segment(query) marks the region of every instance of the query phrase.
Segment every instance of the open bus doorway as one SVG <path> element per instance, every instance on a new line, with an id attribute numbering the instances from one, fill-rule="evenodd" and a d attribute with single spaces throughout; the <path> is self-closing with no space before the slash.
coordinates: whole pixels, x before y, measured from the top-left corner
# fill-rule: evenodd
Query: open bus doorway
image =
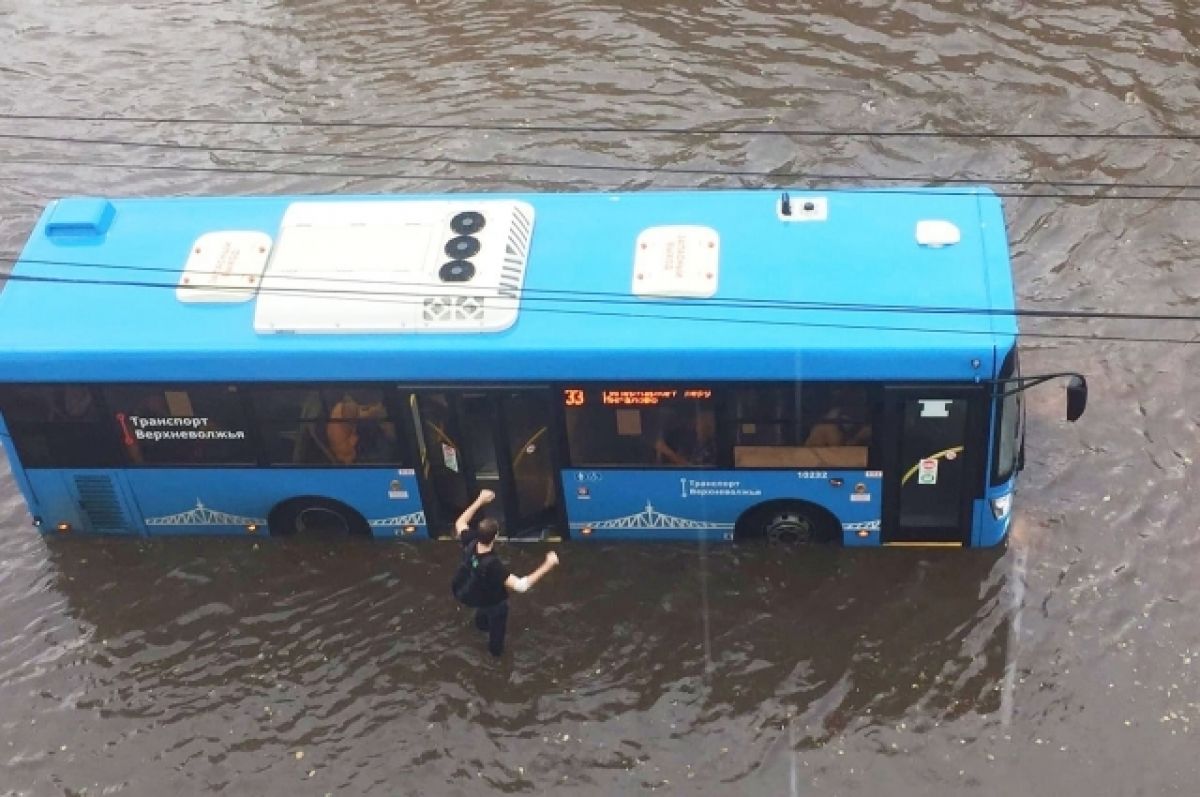
<path id="1" fill-rule="evenodd" d="M 414 422 L 419 428 L 417 436 L 423 497 L 431 535 L 440 537 L 451 534 L 454 520 L 482 488 L 495 491 L 498 499 L 484 511 L 501 522 L 504 535 L 510 538 L 538 538 L 556 533 L 563 525 L 555 444 L 551 427 L 553 412 L 549 391 L 524 389 L 423 391 L 412 394 L 410 401 Z"/>

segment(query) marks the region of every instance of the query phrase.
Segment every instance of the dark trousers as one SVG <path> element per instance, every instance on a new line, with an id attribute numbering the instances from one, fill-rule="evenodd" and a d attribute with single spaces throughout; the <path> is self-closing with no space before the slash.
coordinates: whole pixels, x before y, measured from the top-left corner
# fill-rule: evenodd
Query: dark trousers
<path id="1" fill-rule="evenodd" d="M 488 650 L 494 656 L 500 656 L 503 651 L 508 615 L 508 605 L 506 600 L 491 606 L 478 608 L 475 613 L 474 620 L 476 628 L 488 633 Z"/>

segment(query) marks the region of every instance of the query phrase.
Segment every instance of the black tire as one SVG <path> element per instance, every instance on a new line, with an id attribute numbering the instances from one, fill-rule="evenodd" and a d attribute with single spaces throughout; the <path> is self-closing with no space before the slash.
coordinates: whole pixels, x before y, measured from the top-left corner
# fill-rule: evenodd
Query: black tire
<path id="1" fill-rule="evenodd" d="M 358 512 L 341 502 L 319 497 L 300 497 L 279 503 L 268 515 L 268 529 L 272 536 L 311 538 L 325 538 L 371 536 L 370 526 Z"/>
<path id="2" fill-rule="evenodd" d="M 745 513 L 735 526 L 735 540 L 761 540 L 773 544 L 795 545 L 818 544 L 829 544 L 840 540 L 840 527 L 834 517 L 826 510 L 813 504 L 791 501 L 781 501 L 762 505 Z"/>

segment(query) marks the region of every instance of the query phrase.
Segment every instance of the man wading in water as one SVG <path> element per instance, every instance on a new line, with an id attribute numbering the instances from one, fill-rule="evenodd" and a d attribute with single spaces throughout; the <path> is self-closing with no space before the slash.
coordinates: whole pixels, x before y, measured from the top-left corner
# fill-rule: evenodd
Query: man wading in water
<path id="1" fill-rule="evenodd" d="M 500 656 L 503 651 L 508 613 L 508 589 L 524 594 L 546 574 L 560 563 L 554 551 L 547 553 L 544 563 L 526 577 L 512 575 L 506 565 L 493 550 L 500 525 L 492 517 L 481 520 L 476 528 L 471 528 L 471 521 L 482 506 L 494 500 L 495 493 L 485 488 L 470 506 L 464 510 L 455 522 L 455 535 L 463 548 L 463 559 L 452 581 L 452 592 L 459 601 L 468 606 L 476 609 L 474 620 L 477 629 L 488 632 L 488 650 L 494 656 Z"/>

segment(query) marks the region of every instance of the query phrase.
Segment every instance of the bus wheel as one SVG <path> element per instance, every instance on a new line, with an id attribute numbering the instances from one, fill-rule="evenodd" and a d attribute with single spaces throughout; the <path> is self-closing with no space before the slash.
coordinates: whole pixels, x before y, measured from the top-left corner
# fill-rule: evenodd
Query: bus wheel
<path id="1" fill-rule="evenodd" d="M 735 539 L 742 540 L 761 539 L 773 544 L 797 545 L 833 542 L 838 539 L 839 525 L 829 512 L 815 505 L 798 502 L 776 502 L 758 507 L 745 514 L 735 526 Z"/>
<path id="2" fill-rule="evenodd" d="M 271 535 L 321 538 L 351 536 L 371 536 L 370 526 L 358 512 L 341 502 L 318 497 L 304 497 L 285 501 L 277 505 L 268 515 L 268 527 Z"/>

